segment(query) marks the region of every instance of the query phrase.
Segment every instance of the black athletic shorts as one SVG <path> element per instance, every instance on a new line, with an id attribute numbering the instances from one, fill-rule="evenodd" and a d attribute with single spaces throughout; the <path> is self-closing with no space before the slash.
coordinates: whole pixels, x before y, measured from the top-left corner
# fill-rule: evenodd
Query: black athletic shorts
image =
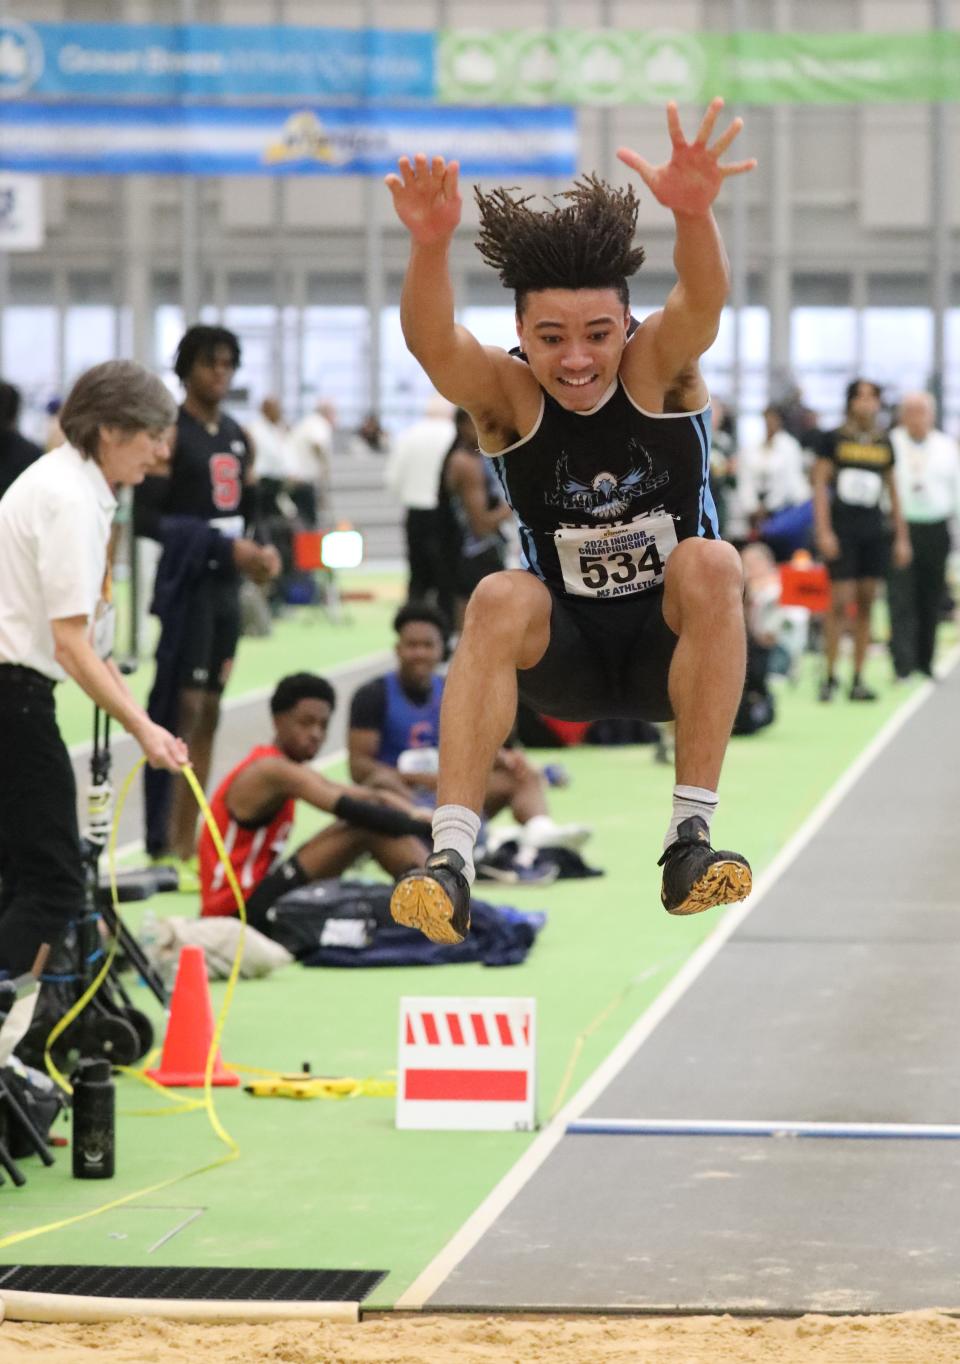
<path id="1" fill-rule="evenodd" d="M 835 518 L 835 532 L 840 544 L 840 555 L 826 564 L 832 581 L 844 581 L 864 579 L 884 579 L 888 574 L 890 551 L 890 536 L 885 526 L 875 524 L 868 526 L 847 525 Z"/>
<path id="2" fill-rule="evenodd" d="M 203 581 L 194 591 L 185 623 L 179 670 L 179 686 L 183 689 L 193 688 L 216 693 L 223 692 L 239 641 L 241 620 L 238 579 L 219 580 L 211 578 Z"/>
<path id="3" fill-rule="evenodd" d="M 674 718 L 668 694 L 668 674 L 677 638 L 667 625 L 662 614 L 663 591 L 657 590 L 616 600 L 600 601 L 568 596 L 549 588 L 552 599 L 549 645 L 542 659 L 534 667 L 517 672 L 521 700 L 540 713 L 565 720 L 589 720 L 607 718 L 635 718 L 663 722 Z"/>

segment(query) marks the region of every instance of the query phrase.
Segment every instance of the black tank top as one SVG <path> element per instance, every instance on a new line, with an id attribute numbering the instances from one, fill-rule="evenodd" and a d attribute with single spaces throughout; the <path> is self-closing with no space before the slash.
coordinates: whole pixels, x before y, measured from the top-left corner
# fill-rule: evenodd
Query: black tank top
<path id="1" fill-rule="evenodd" d="M 454 455 L 463 452 L 481 461 L 486 492 L 486 510 L 494 510 L 502 501 L 499 480 L 488 459 L 475 447 L 470 449 L 455 442 L 444 458 L 439 478 L 437 507 L 439 535 L 445 558 L 474 557 L 488 550 L 506 544 L 499 527 L 484 535 L 477 535 L 473 530 L 461 498 L 449 489 L 447 479 L 449 464 Z"/>
<path id="2" fill-rule="evenodd" d="M 163 512 L 169 515 L 192 515 L 208 520 L 236 517 L 241 514 L 245 474 L 251 458 L 250 447 L 243 429 L 229 416 L 221 413 L 217 429 L 213 432 L 182 408 L 178 414 L 176 443 L 173 451 L 169 478 L 166 482 Z"/>
<path id="3" fill-rule="evenodd" d="M 531 434 L 491 458 L 518 523 L 524 566 L 560 592 L 600 599 L 634 594 L 662 585 L 662 563 L 674 543 L 691 536 L 720 538 L 716 512 L 709 486 L 710 408 L 693 413 L 649 414 L 637 407 L 618 379 L 598 405 L 588 413 L 570 413 L 543 390 L 540 416 Z"/>

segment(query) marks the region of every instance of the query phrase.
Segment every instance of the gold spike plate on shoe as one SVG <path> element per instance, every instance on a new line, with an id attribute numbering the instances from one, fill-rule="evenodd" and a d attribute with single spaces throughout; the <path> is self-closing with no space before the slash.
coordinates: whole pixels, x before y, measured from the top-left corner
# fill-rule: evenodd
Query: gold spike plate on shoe
<path id="1" fill-rule="evenodd" d="M 666 912 L 676 915 L 691 915 L 716 907 L 744 900 L 752 891 L 752 874 L 748 865 L 732 860 L 721 860 L 711 864 L 694 884 L 685 900 L 678 906 Z"/>
<path id="2" fill-rule="evenodd" d="M 452 923 L 454 906 L 440 884 L 427 874 L 404 877 L 394 888 L 390 902 L 391 917 L 399 924 L 417 929 L 434 943 L 458 944 L 464 941 L 464 936 L 457 932 Z"/>

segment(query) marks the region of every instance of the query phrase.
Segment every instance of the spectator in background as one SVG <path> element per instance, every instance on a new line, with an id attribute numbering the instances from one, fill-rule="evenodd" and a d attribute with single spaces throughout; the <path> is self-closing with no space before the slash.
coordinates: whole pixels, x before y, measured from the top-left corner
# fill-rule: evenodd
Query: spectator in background
<path id="1" fill-rule="evenodd" d="M 423 417 L 400 433 L 387 460 L 384 472 L 384 485 L 403 508 L 409 576 L 407 595 L 409 601 L 437 601 L 441 588 L 441 565 L 439 560 L 438 495 L 441 467 L 456 436 L 451 405 L 436 393 L 428 402 Z"/>
<path id="2" fill-rule="evenodd" d="M 736 446 L 733 417 L 726 403 L 718 398 L 711 398 L 710 487 L 717 512 L 718 523 L 721 536 L 727 539 L 728 501 L 734 492 L 736 477 Z"/>
<path id="3" fill-rule="evenodd" d="M 262 401 L 258 412 L 249 422 L 247 428 L 256 452 L 256 465 L 258 484 L 258 498 L 261 512 L 264 516 L 275 514 L 275 499 L 290 476 L 291 462 L 289 448 L 289 434 L 278 399 L 268 395 Z"/>
<path id="4" fill-rule="evenodd" d="M 803 454 L 799 442 L 784 429 L 782 413 L 777 406 L 768 405 L 764 412 L 765 437 L 759 444 L 747 446 L 738 451 L 736 463 L 737 492 L 740 509 L 747 518 L 751 530 L 763 536 L 765 523 L 774 515 L 810 502 L 811 490 L 803 469 Z M 793 545 L 784 557 L 789 557 Z"/>
<path id="5" fill-rule="evenodd" d="M 292 464 L 289 430 L 283 419 L 281 407 L 276 397 L 268 396 L 263 399 L 258 412 L 249 422 L 247 428 L 256 452 L 256 517 L 259 534 L 267 541 L 275 545 L 281 558 L 282 572 L 268 590 L 272 609 L 280 611 L 284 598 L 284 589 L 294 571 L 293 556 L 293 532 L 296 526 L 296 512 L 287 490 L 290 485 Z"/>
<path id="6" fill-rule="evenodd" d="M 927 392 L 906 393 L 900 404 L 897 424 L 889 434 L 895 455 L 894 477 L 912 548 L 911 564 L 891 570 L 888 587 L 891 628 L 891 649 L 896 677 L 903 679 L 915 670 L 932 678 L 937 626 L 941 614 L 950 541 L 949 522 L 960 513 L 960 450 L 955 440 L 935 427 L 935 409 L 933 397 Z"/>
<path id="7" fill-rule="evenodd" d="M 458 633 L 462 626 L 467 603 L 478 583 L 485 577 L 506 567 L 506 541 L 501 527 L 513 517 L 491 461 L 480 452 L 474 421 L 464 409 L 457 409 L 455 416 L 456 437 L 444 460 L 439 479 L 437 516 L 442 569 L 438 597 L 439 605 Z"/>
<path id="8" fill-rule="evenodd" d="M 747 642 L 747 660 L 743 696 L 734 722 L 733 733 L 741 735 L 754 733 L 770 724 L 775 717 L 774 701 L 768 685 L 771 656 L 778 643 L 781 620 L 781 592 L 780 581 L 773 553 L 767 545 L 756 543 L 744 547 L 741 555 L 744 571 L 744 604 Z"/>
<path id="9" fill-rule="evenodd" d="M 154 722 L 176 729 L 190 746 L 197 781 L 206 786 L 220 712 L 221 697 L 232 668 L 240 631 L 240 577 L 265 584 L 279 573 L 280 561 L 275 548 L 258 544 L 245 530 L 255 515 L 254 449 L 244 430 L 221 408 L 241 358 L 236 335 L 219 326 L 190 326 L 179 343 L 174 368 L 186 391 L 177 419 L 176 438 L 168 475 L 146 478 L 135 493 L 134 510 L 136 532 L 159 541 L 164 549 L 158 566 L 152 610 L 162 621 L 155 676 L 147 708 Z M 187 862 L 194 854 L 197 811 L 193 794 L 184 778 L 177 778 L 172 788 L 162 772 L 148 772 L 145 779 L 146 848 L 151 857 Z M 180 867 L 185 888 L 192 880 L 189 869 Z"/>
<path id="10" fill-rule="evenodd" d="M 329 517 L 331 462 L 335 429 L 328 416 L 329 404 L 319 401 L 313 410 L 294 425 L 289 436 L 290 477 L 293 484 L 291 494 L 306 529 L 314 529 Z"/>
<path id="11" fill-rule="evenodd" d="M 373 455 L 379 456 L 388 454 L 390 449 L 389 438 L 384 430 L 376 413 L 371 412 L 366 415 L 350 442 L 350 454 L 362 456 Z"/>
<path id="12" fill-rule="evenodd" d="M 224 778 L 211 801 L 212 813 L 245 899 L 248 921 L 259 930 L 269 932 L 269 910 L 279 898 L 315 880 L 339 877 L 361 856 L 369 852 L 391 876 L 424 863 L 430 825 L 411 806 L 330 781 L 310 767 L 325 742 L 336 695 L 326 679 L 302 672 L 281 679 L 270 700 L 274 731 L 272 743 L 256 745 Z M 203 827 L 199 842 L 201 912 L 205 917 L 237 914 L 236 900 L 207 826 Z M 287 858 L 284 854 L 298 799 L 337 817 Z"/>
<path id="13" fill-rule="evenodd" d="M 809 473 L 818 449 L 822 434 L 819 428 L 817 414 L 804 402 L 801 390 L 795 383 L 791 383 L 777 404 L 782 416 L 784 429 L 797 440 L 805 454 L 804 459 L 804 472 Z"/>
<path id="14" fill-rule="evenodd" d="M 871 613 L 879 582 L 887 576 L 890 539 L 883 503 L 886 492 L 891 510 L 894 530 L 894 561 L 897 567 L 907 567 L 911 557 L 910 541 L 893 476 L 894 452 L 887 436 L 877 423 L 882 401 L 879 384 L 856 378 L 847 387 L 844 425 L 823 435 L 813 474 L 816 547 L 827 565 L 832 582 L 832 600 L 825 627 L 825 671 L 818 699 L 830 702 L 837 691 L 836 662 L 850 607 L 856 605 L 854 636 L 854 670 L 848 699 L 855 701 L 874 701 L 877 695 L 864 684 L 862 673 L 871 637 Z"/>
<path id="15" fill-rule="evenodd" d="M 11 384 L 0 381 L 0 499 L 4 495 L 16 478 L 43 453 L 39 446 L 22 436 L 17 428 L 21 403 L 20 391 Z"/>
<path id="16" fill-rule="evenodd" d="M 354 782 L 415 799 L 419 803 L 432 808 L 436 798 L 440 713 L 444 680 L 438 672 L 446 651 L 446 628 L 442 617 L 429 606 L 409 602 L 395 616 L 397 669 L 358 688 L 351 701 L 348 737 L 350 776 Z M 530 849 L 557 846 L 580 847 L 591 831 L 584 825 L 557 826 L 548 813 L 545 775 L 520 749 L 503 747 L 498 751 L 486 789 L 484 813 L 488 819 L 508 807 L 520 828 L 519 843 Z"/>

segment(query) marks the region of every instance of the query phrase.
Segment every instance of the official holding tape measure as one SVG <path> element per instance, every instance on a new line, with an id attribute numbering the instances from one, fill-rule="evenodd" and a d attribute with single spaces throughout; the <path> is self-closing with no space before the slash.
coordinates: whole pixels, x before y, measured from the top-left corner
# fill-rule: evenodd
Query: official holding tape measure
<path id="1" fill-rule="evenodd" d="M 76 381 L 59 415 L 66 442 L 35 462 L 16 480 L 0 504 L 0 822 L 0 970 L 15 975 L 30 969 L 41 943 L 55 943 L 82 908 L 83 879 L 73 770 L 56 722 L 54 687 L 68 674 L 136 739 L 151 766 L 177 772 L 188 759 L 186 744 L 152 721 L 132 695 L 109 655 L 112 639 L 108 545 L 116 505 L 115 486 L 140 483 L 150 469 L 169 457 L 168 433 L 176 418 L 176 405 L 160 380 L 137 363 L 112 361 L 93 367 Z"/>

